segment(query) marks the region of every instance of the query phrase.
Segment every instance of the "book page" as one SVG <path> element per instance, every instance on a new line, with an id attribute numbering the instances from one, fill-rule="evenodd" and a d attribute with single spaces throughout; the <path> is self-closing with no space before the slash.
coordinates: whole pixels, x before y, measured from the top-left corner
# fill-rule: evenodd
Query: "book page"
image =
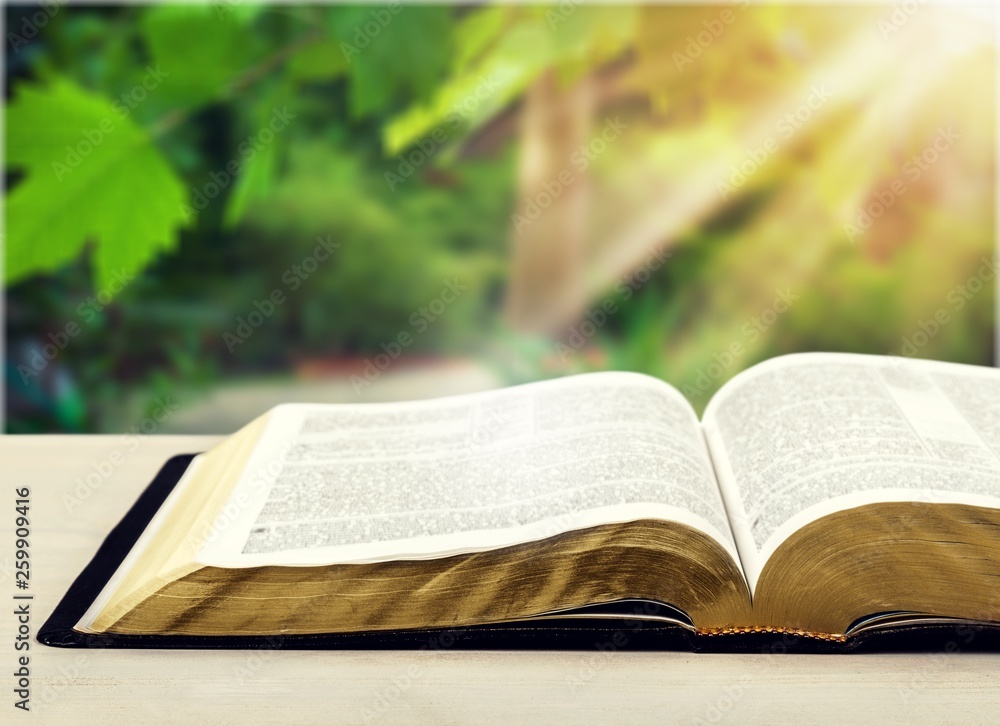
<path id="1" fill-rule="evenodd" d="M 881 501 L 953 502 L 1000 508 L 1000 370 L 892 357 L 812 353 L 780 357 L 749 369 L 728 382 L 711 401 L 702 420 L 748 580 L 754 586 L 764 563 L 784 539 L 807 523 L 838 510 Z"/>
<path id="2" fill-rule="evenodd" d="M 658 380 L 635 373 L 597 373 L 446 399 L 392 404 L 336 405 L 284 405 L 273 410 L 262 437 L 228 502 L 208 532 L 198 561 L 223 566 L 316 564 L 438 557 L 516 544 L 599 524 L 657 518 L 683 522 L 711 535 L 737 558 L 721 498 L 695 412 L 680 393 Z"/>

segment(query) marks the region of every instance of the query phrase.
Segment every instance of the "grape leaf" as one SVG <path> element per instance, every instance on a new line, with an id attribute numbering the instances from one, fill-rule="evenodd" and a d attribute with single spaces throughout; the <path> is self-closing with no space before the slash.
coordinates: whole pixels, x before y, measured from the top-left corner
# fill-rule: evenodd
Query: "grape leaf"
<path id="1" fill-rule="evenodd" d="M 188 199 L 182 183 L 143 130 L 130 121 L 111 102 L 62 80 L 46 87 L 21 86 L 7 112 L 8 166 L 27 173 L 6 197 L 7 238 L 6 281 L 10 283 L 34 273 L 54 270 L 79 256 L 88 242 L 96 243 L 92 260 L 96 287 L 104 288 L 117 278 L 133 274 L 163 250 L 175 247 L 178 229 L 188 218 L 183 206 Z"/>
<path id="2" fill-rule="evenodd" d="M 329 81 L 342 75 L 347 68 L 347 59 L 342 50 L 332 41 L 323 41 L 306 46 L 291 56 L 286 64 L 285 69 L 290 79 L 301 82 L 312 82 Z"/>
<path id="3" fill-rule="evenodd" d="M 463 19 L 458 31 L 457 54 L 459 61 L 450 76 L 437 85 L 429 100 L 416 102 L 389 120 L 382 133 L 387 155 L 395 154 L 438 129 L 445 131 L 450 145 L 477 129 L 501 111 L 530 85 L 546 68 L 556 67 L 564 81 L 569 81 L 623 52 L 634 36 L 637 17 L 633 8 L 579 7 L 567 10 L 554 6 L 506 8 L 503 14 L 495 8 L 478 9 Z"/>
<path id="4" fill-rule="evenodd" d="M 506 26 L 516 15 L 517 8 L 501 5 L 495 5 L 478 9 L 459 20 L 455 35 L 455 51 L 454 64 L 456 71 L 464 70 L 498 39 Z"/>
<path id="5" fill-rule="evenodd" d="M 230 21 L 245 25 L 252 23 L 267 7 L 263 5 L 244 3 L 240 0 L 216 0 L 202 5 L 194 5 L 195 8 L 212 7 L 218 20 Z"/>
<path id="6" fill-rule="evenodd" d="M 453 7 L 443 7 L 404 5 L 388 7 L 372 6 L 330 8 L 328 31 L 344 53 L 350 79 L 349 97 L 352 117 L 361 118 L 386 109 L 402 94 L 422 100 L 429 96 L 446 69 L 452 49 Z"/>
<path id="7" fill-rule="evenodd" d="M 450 77 L 440 84 L 428 101 L 415 103 L 401 113 L 390 118 L 383 130 L 383 140 L 387 155 L 394 155 L 420 139 L 431 135 L 439 129 L 447 134 L 449 144 L 467 135 L 497 114 L 520 93 L 547 67 L 554 62 L 549 32 L 543 23 L 535 21 L 514 25 L 503 33 L 483 58 L 465 70 Z"/>
<path id="8" fill-rule="evenodd" d="M 244 170 L 238 177 L 227 203 L 223 219 L 224 228 L 231 229 L 238 225 L 253 202 L 265 199 L 271 187 L 278 159 L 276 142 L 262 146 L 264 147 L 244 164 Z"/>
<path id="9" fill-rule="evenodd" d="M 231 16 L 217 14 L 209 5 L 163 5 L 150 8 L 142 17 L 141 26 L 142 34 L 156 64 L 168 77 L 155 93 L 165 102 L 177 108 L 194 108 L 211 99 L 227 97 L 242 75 L 260 61 L 264 54 L 259 37 L 244 26 L 248 18 L 243 14 Z"/>

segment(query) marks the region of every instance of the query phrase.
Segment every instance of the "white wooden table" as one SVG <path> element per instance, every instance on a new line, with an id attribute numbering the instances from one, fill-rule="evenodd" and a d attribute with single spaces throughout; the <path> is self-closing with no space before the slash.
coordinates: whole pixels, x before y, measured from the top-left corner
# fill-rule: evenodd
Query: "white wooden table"
<path id="1" fill-rule="evenodd" d="M 421 652 L 147 651 L 56 649 L 31 641 L 31 713 L 13 708 L 16 667 L 14 600 L 14 489 L 31 487 L 33 634 L 163 462 L 172 454 L 202 451 L 219 439 L 206 436 L 153 436 L 137 441 L 115 436 L 0 436 L 0 476 L 4 514 L 0 518 L 0 651 L 0 723 L 331 723 L 524 724 L 564 722 L 593 724 L 762 723 L 996 724 L 1000 718 L 1000 654 L 950 654 L 830 656 L 698 655 L 683 653 L 515 652 L 425 651 Z M 107 473 L 85 498 L 74 492 L 77 482 L 101 467 Z"/>

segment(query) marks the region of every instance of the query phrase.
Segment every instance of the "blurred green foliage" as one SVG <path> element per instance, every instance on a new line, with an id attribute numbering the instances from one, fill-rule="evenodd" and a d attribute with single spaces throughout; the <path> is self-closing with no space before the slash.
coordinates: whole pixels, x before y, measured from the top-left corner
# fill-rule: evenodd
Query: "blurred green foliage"
<path id="1" fill-rule="evenodd" d="M 732 194 L 718 195 L 715 184 L 748 155 L 744 129 L 773 127 L 773 99 L 794 91 L 819 63 L 858 35 L 874 43 L 878 8 L 740 8 L 740 22 L 722 22 L 718 7 L 544 6 L 266 6 L 224 0 L 206 4 L 104 7 L 62 6 L 30 35 L 37 6 L 7 6 L 8 49 L 6 245 L 7 325 L 6 391 L 8 431 L 115 431 L 127 428 L 166 395 L 183 404 L 227 379 L 293 372 L 305 362 L 361 360 L 412 327 L 409 317 L 453 279 L 469 289 L 406 352 L 415 357 L 477 356 L 499 369 L 508 383 L 608 367 L 648 372 L 682 387 L 698 409 L 730 375 L 772 355 L 811 349 L 900 354 L 922 322 L 944 308 L 953 320 L 914 354 L 983 364 L 993 361 L 993 281 L 958 309 L 951 297 L 992 252 L 992 105 L 983 111 L 980 94 L 993 89 L 993 50 L 958 35 L 927 46 L 913 78 L 894 67 L 866 65 L 844 52 L 857 81 L 838 110 L 810 123 Z M 546 337 L 506 329 L 500 311 L 511 273 L 511 214 L 525 206 L 518 189 L 527 146 L 518 131 L 527 92 L 551 69 L 561 90 L 587 84 L 596 109 L 628 119 L 629 133 L 587 170 L 594 194 L 587 254 L 611 250 L 634 221 L 653 218 L 679 194 L 696 206 L 699 182 L 708 204 L 649 242 L 670 247 L 671 259 L 646 282 L 591 291 L 590 310 L 610 298 L 619 309 L 578 346 L 566 347 L 586 317 Z M 968 120 L 960 144 L 857 240 L 847 239 L 842 223 L 887 186 L 940 125 Z M 230 336 L 277 293 L 284 299 L 250 335 Z M 764 326 L 756 322 L 784 287 L 797 302 Z M 703 387 L 698 382 L 736 342 L 743 351 Z M 723 29 L 705 47 L 694 41 L 710 26 Z M 315 253 L 321 240 L 334 249 L 328 260 Z"/>
<path id="2" fill-rule="evenodd" d="M 507 215 L 513 193 L 511 153 L 429 166 L 391 191 L 383 176 L 400 163 L 384 154 L 381 135 L 383 119 L 432 94 L 451 55 L 454 8 L 407 8 L 407 22 L 388 22 L 363 52 L 351 55 L 338 45 L 356 43 L 356 30 L 385 8 L 221 5 L 62 9 L 18 56 L 8 108 L 8 161 L 13 183 L 7 198 L 8 386 L 15 412 L 9 430 L 115 430 L 128 424 L 122 395 L 140 392 L 144 400 L 213 383 L 231 371 L 287 370 L 301 359 L 365 354 L 407 328 L 409 314 L 438 295 L 445 280 L 457 278 L 478 293 L 460 298 L 444 325 L 432 326 L 414 342 L 413 351 L 470 351 L 501 296 Z M 286 294 L 287 302 L 230 353 L 222 338 L 277 289 Z M 73 321 L 85 330 L 28 382 L 16 368 Z M 106 289 L 121 272 L 135 278 L 96 314 L 80 315 L 88 298 Z M 291 272 L 312 254 L 320 237 L 337 247 L 313 274 Z M 294 116 L 281 131 L 264 133 L 276 113 Z M 18 27 L 18 9 L 8 7 L 8 26 Z M 63 158 L 85 141 L 83 158 Z"/>

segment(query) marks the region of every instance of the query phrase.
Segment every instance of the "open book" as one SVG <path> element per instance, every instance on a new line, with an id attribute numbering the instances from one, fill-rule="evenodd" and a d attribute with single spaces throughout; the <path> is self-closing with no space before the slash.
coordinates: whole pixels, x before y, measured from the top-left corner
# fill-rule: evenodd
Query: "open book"
<path id="1" fill-rule="evenodd" d="M 778 631 L 838 642 L 875 629 L 927 623 L 1000 622 L 1000 371 L 964 365 L 858 355 L 816 353 L 779 357 L 738 374 L 715 395 L 700 422 L 687 399 L 663 381 L 632 373 L 596 373 L 447 399 L 392 404 L 279 406 L 195 459 L 75 628 L 84 633 L 211 635 L 346 633 L 619 617 L 628 604 L 655 603 L 639 615 L 707 635 Z"/>

